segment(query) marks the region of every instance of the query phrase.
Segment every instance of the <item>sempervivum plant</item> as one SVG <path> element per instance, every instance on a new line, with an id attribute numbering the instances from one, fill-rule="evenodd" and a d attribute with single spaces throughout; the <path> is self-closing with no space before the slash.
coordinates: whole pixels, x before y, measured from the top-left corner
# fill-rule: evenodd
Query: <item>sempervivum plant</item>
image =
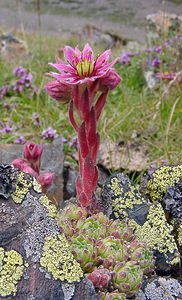
<path id="1" fill-rule="evenodd" d="M 110 293 L 108 292 L 101 292 L 99 293 L 100 299 L 101 300 L 126 300 L 126 295 L 123 293 L 119 293 L 118 291 L 114 291 Z"/>
<path id="2" fill-rule="evenodd" d="M 97 157 L 100 141 L 100 137 L 97 131 L 97 123 L 105 105 L 107 96 L 109 91 L 117 87 L 121 80 L 121 78 L 113 68 L 114 64 L 118 61 L 118 57 L 110 63 L 111 50 L 107 50 L 96 58 L 92 49 L 88 43 L 84 47 L 82 52 L 77 46 L 74 50 L 72 47 L 66 46 L 63 51 L 64 53 L 64 61 L 57 56 L 56 63 L 50 65 L 55 68 L 58 72 L 50 72 L 49 75 L 55 79 L 48 83 L 45 88 L 51 97 L 62 103 L 69 103 L 69 117 L 71 124 L 77 133 L 78 141 L 79 174 L 76 181 L 76 187 L 79 205 L 95 213 L 101 210 L 95 194 L 98 178 L 98 170 L 96 164 Z"/>
<path id="3" fill-rule="evenodd" d="M 152 252 L 145 243 L 136 240 L 133 232 L 126 222 L 109 220 L 103 213 L 98 213 L 91 216 L 87 214 L 86 210 L 73 204 L 70 204 L 60 211 L 60 216 L 58 220 L 58 224 L 66 235 L 69 241 L 71 250 L 75 258 L 80 264 L 87 278 L 92 281 L 99 296 L 102 300 L 122 299 L 135 294 L 141 286 L 144 274 L 147 274 L 152 271 L 154 267 L 153 260 L 153 256 Z"/>
<path id="4" fill-rule="evenodd" d="M 129 261 L 125 262 L 117 262 L 113 270 L 114 272 L 113 280 L 114 284 L 114 287 L 118 289 L 120 293 L 121 292 L 124 293 L 128 296 L 133 296 L 136 291 L 140 288 L 141 288 L 143 276 L 143 272 L 139 264 L 138 265 L 136 261 Z"/>
<path id="5" fill-rule="evenodd" d="M 78 235 L 79 236 L 72 237 L 71 242 L 70 249 L 75 258 L 80 264 L 81 268 L 86 272 L 89 272 L 94 269 L 94 266 L 96 266 L 97 258 L 97 254 L 93 239 L 89 238 L 88 236 Z"/>

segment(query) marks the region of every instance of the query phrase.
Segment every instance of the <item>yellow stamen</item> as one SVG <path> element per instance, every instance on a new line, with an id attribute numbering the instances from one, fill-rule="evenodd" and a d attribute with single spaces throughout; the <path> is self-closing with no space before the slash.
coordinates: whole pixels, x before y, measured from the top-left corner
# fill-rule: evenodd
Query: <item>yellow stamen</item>
<path id="1" fill-rule="evenodd" d="M 94 66 L 93 62 L 88 60 L 87 58 L 86 60 L 82 61 L 81 59 L 76 66 L 77 74 L 81 77 L 86 77 L 92 74 L 94 67 Z"/>

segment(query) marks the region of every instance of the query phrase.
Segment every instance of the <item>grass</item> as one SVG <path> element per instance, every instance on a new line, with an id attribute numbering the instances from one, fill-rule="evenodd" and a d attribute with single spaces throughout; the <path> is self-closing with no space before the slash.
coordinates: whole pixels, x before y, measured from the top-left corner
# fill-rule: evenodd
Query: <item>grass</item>
<path id="1" fill-rule="evenodd" d="M 181 86 L 178 84 L 171 88 L 167 97 L 163 97 L 164 82 L 161 82 L 155 89 L 151 90 L 147 87 L 144 76 L 144 71 L 146 68 L 146 60 L 150 58 L 144 53 L 137 56 L 132 57 L 129 65 L 123 65 L 119 62 L 116 66 L 117 70 L 123 78 L 122 84 L 115 90 L 110 92 L 108 99 L 99 124 L 99 130 L 102 140 L 108 138 L 116 142 L 123 140 L 125 143 L 132 138 L 133 132 L 137 132 L 138 137 L 141 144 L 145 145 L 149 156 L 150 162 L 155 162 L 159 165 L 162 159 L 166 160 L 170 163 L 177 163 L 181 160 L 182 154 L 181 128 L 182 122 L 182 101 Z M 26 41 L 30 54 L 26 59 L 18 59 L 14 60 L 10 63 L 1 58 L 0 63 L 1 76 L 0 77 L 0 86 L 13 82 L 15 78 L 12 74 L 14 67 L 21 65 L 29 69 L 33 75 L 34 83 L 37 88 L 37 92 L 31 100 L 26 91 L 20 95 L 16 94 L 4 98 L 0 103 L 1 130 L 6 123 L 10 125 L 14 128 L 13 133 L 1 134 L 1 143 L 13 143 L 16 137 L 23 134 L 27 140 L 31 140 L 38 143 L 42 142 L 41 133 L 45 128 L 50 127 L 57 130 L 58 134 L 70 140 L 75 134 L 69 122 L 67 113 L 68 107 L 53 100 L 48 95 L 43 89 L 44 85 L 49 79 L 45 74 L 52 69 L 47 62 L 54 62 L 57 49 L 64 47 L 65 44 L 75 46 L 78 41 L 74 40 L 64 40 L 60 37 L 33 35 L 24 32 L 23 35 L 18 33 L 19 37 Z M 166 68 L 173 68 L 176 57 L 174 49 L 163 50 L 160 56 L 163 62 L 161 66 L 161 71 Z M 32 113 L 37 113 L 40 121 L 40 126 L 34 126 L 32 120 Z M 16 104 L 16 107 L 8 110 L 3 107 L 4 102 L 11 104 Z M 121 48 L 113 49 L 113 58 L 116 54 L 121 53 Z M 97 49 L 93 46 L 96 53 L 100 52 L 104 49 Z M 83 45 L 79 45 L 81 49 Z M 174 53 L 172 57 L 170 53 Z"/>

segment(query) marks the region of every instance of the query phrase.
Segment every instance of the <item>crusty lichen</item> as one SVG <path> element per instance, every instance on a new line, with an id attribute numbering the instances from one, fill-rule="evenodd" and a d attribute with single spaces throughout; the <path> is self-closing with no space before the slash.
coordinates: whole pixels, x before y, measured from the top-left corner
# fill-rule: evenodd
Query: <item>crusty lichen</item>
<path id="1" fill-rule="evenodd" d="M 179 246 L 182 246 L 182 223 L 181 223 L 178 228 L 178 242 Z"/>
<path id="2" fill-rule="evenodd" d="M 33 178 L 32 186 L 33 186 L 34 191 L 38 192 L 36 193 L 41 193 L 42 191 L 42 187 L 41 186 L 35 178 Z"/>
<path id="3" fill-rule="evenodd" d="M 145 201 L 142 196 L 139 192 L 134 185 L 130 184 L 127 185 L 127 190 L 124 190 L 121 185 L 119 178 L 115 177 L 114 176 L 111 180 L 110 184 L 107 186 L 110 188 L 114 195 L 114 199 L 112 201 L 113 211 L 116 218 L 121 217 L 125 218 L 126 216 L 127 218 L 127 209 L 132 209 L 135 205 L 139 205 L 145 202 Z"/>
<path id="4" fill-rule="evenodd" d="M 20 204 L 22 203 L 25 198 L 26 195 L 29 191 L 32 186 L 32 178 L 26 174 L 22 172 L 18 172 L 16 177 L 16 181 L 15 190 L 11 195 L 12 198 L 15 203 Z"/>
<path id="5" fill-rule="evenodd" d="M 171 187 L 178 183 L 179 182 L 181 177 L 182 177 L 182 165 L 177 165 L 179 166 L 163 166 L 159 168 L 152 174 L 152 178 L 148 181 L 147 186 L 147 192 L 150 197 L 151 202 L 152 201 L 159 200 L 163 197 L 167 190 L 167 187 Z"/>
<path id="6" fill-rule="evenodd" d="M 82 276 L 83 276 L 83 272 L 79 264 L 74 258 L 72 254 L 69 249 L 69 245 L 64 234 L 58 234 L 60 235 L 50 236 L 45 238 L 45 243 L 44 243 L 42 255 L 40 259 L 40 265 L 46 269 L 56 280 L 58 279 L 62 281 L 66 280 L 69 283 L 75 282 L 79 282 Z"/>
<path id="7" fill-rule="evenodd" d="M 56 218 L 57 214 L 57 210 L 56 206 L 52 203 L 51 202 L 47 196 L 46 195 L 42 195 L 39 199 L 39 202 L 47 209 L 48 215 L 51 218 Z"/>
<path id="8" fill-rule="evenodd" d="M 16 295 L 17 291 L 17 285 L 19 281 L 22 277 L 24 268 L 23 261 L 23 257 L 17 251 L 13 250 L 12 250 L 5 252 L 5 251 L 1 246 L 0 248 L 0 295 L 1 297 L 12 296 Z"/>
<path id="9" fill-rule="evenodd" d="M 138 225 L 135 221 L 132 220 L 128 222 L 134 229 L 135 227 L 135 234 L 139 240 L 147 242 L 148 245 L 152 247 L 152 249 L 164 254 L 167 263 L 174 265 L 180 262 L 180 256 L 174 238 L 172 234 L 173 228 L 173 226 L 169 225 L 166 221 L 165 215 L 162 207 L 159 203 L 156 205 L 151 205 L 147 218 L 146 222 L 142 226 Z M 172 254 L 173 258 L 169 261 L 168 260 L 168 254 Z"/>

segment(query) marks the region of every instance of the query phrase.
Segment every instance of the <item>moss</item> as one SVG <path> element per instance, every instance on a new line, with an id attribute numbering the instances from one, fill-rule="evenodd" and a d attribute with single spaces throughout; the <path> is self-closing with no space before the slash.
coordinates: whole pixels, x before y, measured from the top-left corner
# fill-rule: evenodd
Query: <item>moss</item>
<path id="1" fill-rule="evenodd" d="M 62 281 L 66 280 L 69 283 L 75 282 L 79 282 L 81 278 L 83 275 L 83 271 L 82 271 L 80 266 L 74 258 L 72 254 L 69 249 L 69 245 L 64 235 L 60 234 L 61 235 L 54 236 L 50 236 L 45 238 L 45 243 L 44 243 L 42 255 L 40 259 L 40 265 L 46 269 L 49 273 L 51 273 L 54 278 L 55 279 L 59 279 Z"/>
<path id="2" fill-rule="evenodd" d="M 5 252 L 3 248 L 1 246 L 0 248 L 0 294 L 3 298 L 4 297 L 11 295 L 16 295 L 18 282 L 21 278 L 23 274 L 24 265 L 23 264 L 23 258 L 17 251 L 13 250 L 12 250 Z"/>
<path id="3" fill-rule="evenodd" d="M 32 177 L 31 177 L 26 174 L 22 172 L 18 172 L 17 174 L 15 188 L 16 188 L 14 192 L 11 195 L 12 198 L 15 203 L 20 204 L 22 203 L 26 196 L 26 195 L 29 191 L 32 186 Z"/>
<path id="4" fill-rule="evenodd" d="M 51 202 L 47 196 L 46 195 L 42 195 L 39 199 L 39 202 L 47 209 L 48 215 L 51 218 L 56 218 L 57 214 L 57 210 L 56 206 L 52 203 Z"/>
<path id="5" fill-rule="evenodd" d="M 158 169 L 152 174 L 152 178 L 148 181 L 147 186 L 147 192 L 149 195 L 151 200 L 154 201 L 162 198 L 165 193 L 166 193 L 167 189 L 167 187 L 171 187 L 178 183 L 179 182 L 181 177 L 182 177 L 182 165 L 177 165 L 179 166 L 163 166 Z"/>
<path id="6" fill-rule="evenodd" d="M 179 263 L 180 259 L 179 253 L 173 235 L 172 237 L 173 226 L 169 225 L 166 221 L 165 215 L 162 206 L 159 204 L 155 205 L 151 205 L 147 218 L 147 220 L 144 224 L 143 226 L 138 225 L 135 221 L 129 221 L 130 225 L 135 228 L 135 234 L 139 240 L 147 242 L 148 245 L 152 247 L 152 249 L 164 254 L 166 259 L 166 262 L 170 264 L 175 264 Z M 173 256 L 172 260 L 168 262 L 168 254 L 172 254 Z"/>
<path id="7" fill-rule="evenodd" d="M 138 190 L 130 183 L 127 186 L 127 190 L 123 187 L 121 186 L 121 182 L 117 177 L 113 177 L 111 180 L 110 184 L 107 186 L 110 188 L 114 195 L 114 199 L 113 199 L 112 203 L 114 214 L 116 218 L 121 217 L 126 217 L 128 216 L 127 211 L 128 209 L 132 209 L 135 205 L 140 205 L 145 202 Z"/>

